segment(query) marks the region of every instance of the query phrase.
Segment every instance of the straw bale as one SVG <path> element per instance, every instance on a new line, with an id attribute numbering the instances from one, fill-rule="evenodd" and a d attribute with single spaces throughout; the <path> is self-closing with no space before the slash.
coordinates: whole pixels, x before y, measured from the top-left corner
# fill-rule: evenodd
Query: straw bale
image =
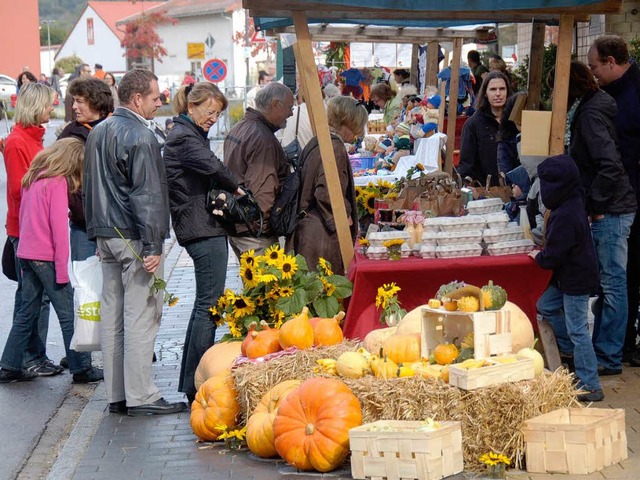
<path id="1" fill-rule="evenodd" d="M 405 420 L 423 420 L 429 417 L 442 421 L 449 420 L 462 422 L 463 452 L 466 470 L 481 470 L 483 466 L 478 459 L 484 453 L 491 451 L 502 453 L 510 457 L 512 466 L 523 469 L 525 449 L 522 428 L 526 419 L 561 408 L 582 406 L 575 398 L 574 377 L 561 368 L 556 372 L 542 375 L 532 380 L 502 384 L 470 391 L 462 390 L 437 380 L 418 377 L 398 378 L 384 380 L 368 375 L 360 379 L 340 378 L 360 401 L 363 414 L 363 423 L 386 419 Z M 243 416 L 247 417 L 267 391 L 282 381 L 295 378 L 302 380 L 319 375 L 312 371 L 318 358 L 337 358 L 342 352 L 356 350 L 356 342 L 346 341 L 339 345 L 300 351 L 262 363 L 240 365 L 232 370 Z"/>

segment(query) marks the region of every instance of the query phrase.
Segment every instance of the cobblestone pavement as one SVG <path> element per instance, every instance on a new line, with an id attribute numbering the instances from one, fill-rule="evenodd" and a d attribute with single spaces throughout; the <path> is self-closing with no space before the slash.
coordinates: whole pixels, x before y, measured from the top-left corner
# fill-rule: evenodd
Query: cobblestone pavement
<path id="1" fill-rule="evenodd" d="M 351 479 L 349 465 L 328 474 L 299 472 L 280 461 L 259 459 L 245 450 L 228 452 L 221 444 L 197 443 L 189 425 L 189 414 L 148 417 L 128 417 L 105 412 L 107 406 L 104 387 L 101 383 L 84 411 L 49 475 L 48 480 L 103 480 L 123 479 L 188 480 L 205 479 L 274 480 L 311 479 L 321 477 L 340 479 Z M 176 245 L 167 257 L 166 274 L 169 279 L 168 290 L 181 297 L 178 305 L 165 311 L 157 342 L 158 361 L 154 366 L 155 380 L 165 397 L 171 401 L 183 400 L 182 394 L 177 393 L 177 387 L 182 343 L 194 296 L 193 266 L 186 252 Z M 572 480 L 615 479 L 640 480 L 640 412 L 638 401 L 640 394 L 640 369 L 626 368 L 621 376 L 601 378 L 607 399 L 597 407 L 625 408 L 629 453 L 629 460 L 590 475 L 535 475 L 517 471 L 510 471 L 507 478 L 527 480 L 539 480 L 551 478 Z M 238 266 L 235 257 L 231 253 L 227 288 L 239 289 Z M 472 474 L 459 474 L 450 479 L 478 478 Z"/>

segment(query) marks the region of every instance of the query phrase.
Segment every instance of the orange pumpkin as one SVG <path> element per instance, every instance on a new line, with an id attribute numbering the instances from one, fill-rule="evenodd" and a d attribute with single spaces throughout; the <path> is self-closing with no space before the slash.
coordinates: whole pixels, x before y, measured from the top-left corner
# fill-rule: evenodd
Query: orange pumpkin
<path id="1" fill-rule="evenodd" d="M 296 468 L 307 471 L 312 470 L 327 472 L 339 467 L 349 452 L 349 430 L 362 424 L 362 413 L 360 403 L 350 389 L 341 380 L 325 378 L 312 378 L 305 381 L 302 385 L 287 396 L 278 409 L 273 425 L 276 451 L 283 459 Z"/>
<path id="2" fill-rule="evenodd" d="M 247 356 L 246 351 L 247 346 L 253 339 L 253 333 L 255 330 L 255 325 L 251 325 L 248 330 L 248 332 L 241 344 L 241 352 L 243 356 Z"/>
<path id="3" fill-rule="evenodd" d="M 191 407 L 190 424 L 195 435 L 204 440 L 212 441 L 217 440 L 222 431 L 215 428 L 216 425 L 224 425 L 228 428 L 235 426 L 237 416 L 240 410 L 236 397 L 236 392 L 231 377 L 212 377 L 202 384 Z"/>
<path id="4" fill-rule="evenodd" d="M 342 342 L 344 338 L 343 332 L 340 326 L 340 321 L 344 318 L 345 314 L 342 310 L 338 314 L 331 318 L 324 318 L 319 320 L 313 328 L 314 338 L 314 345 L 319 346 L 328 346 L 337 344 Z"/>
<path id="5" fill-rule="evenodd" d="M 459 356 L 459 351 L 457 347 L 452 343 L 445 344 L 438 344 L 434 350 L 434 357 L 437 363 L 441 365 L 448 365 L 452 363 Z"/>
<path id="6" fill-rule="evenodd" d="M 200 389 L 201 385 L 210 378 L 216 376 L 225 376 L 230 372 L 230 368 L 237 357 L 241 355 L 241 342 L 237 341 L 221 342 L 215 344 L 207 350 L 201 358 L 194 376 L 195 384 L 196 389 Z"/>
<path id="7" fill-rule="evenodd" d="M 313 329 L 308 318 L 309 309 L 305 306 L 301 313 L 295 317 L 287 321 L 281 326 L 279 336 L 279 342 L 283 349 L 284 349 L 294 346 L 301 350 L 309 348 L 313 345 Z"/>
<path id="8" fill-rule="evenodd" d="M 278 384 L 270 390 L 264 395 L 247 422 L 246 439 L 249 449 L 255 454 L 264 458 L 269 458 L 277 455 L 274 442 L 273 423 L 278 407 L 291 391 L 295 390 L 301 384 L 301 380 L 287 380 Z"/>
<path id="9" fill-rule="evenodd" d="M 402 363 L 411 363 L 420 360 L 421 356 L 421 343 L 420 334 L 413 333 L 409 334 L 396 334 L 391 336 L 385 341 L 382 353 L 397 364 Z"/>
<path id="10" fill-rule="evenodd" d="M 246 346 L 246 356 L 252 359 L 261 357 L 270 353 L 272 353 L 282 350 L 279 341 L 279 331 L 276 329 L 272 329 L 267 327 L 267 328 L 258 332 L 254 330 L 248 333 L 247 338 L 250 338 Z"/>

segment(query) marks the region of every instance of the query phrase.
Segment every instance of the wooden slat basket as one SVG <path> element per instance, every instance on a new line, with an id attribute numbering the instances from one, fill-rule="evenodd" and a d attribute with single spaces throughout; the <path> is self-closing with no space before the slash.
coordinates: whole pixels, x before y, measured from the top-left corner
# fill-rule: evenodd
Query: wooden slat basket
<path id="1" fill-rule="evenodd" d="M 463 471 L 462 440 L 461 426 L 460 422 L 447 421 L 439 422 L 440 428 L 427 431 L 418 431 L 425 422 L 415 421 L 382 420 L 351 429 L 349 433 L 350 438 L 352 478 L 357 479 L 386 480 L 412 479 L 421 480 L 441 479 Z"/>
<path id="2" fill-rule="evenodd" d="M 573 409 L 559 409 L 526 421 L 523 431 L 526 444 L 526 463 L 528 472 L 533 473 L 589 474 L 627 458 L 627 441 L 625 429 L 625 409 L 571 408 Z"/>

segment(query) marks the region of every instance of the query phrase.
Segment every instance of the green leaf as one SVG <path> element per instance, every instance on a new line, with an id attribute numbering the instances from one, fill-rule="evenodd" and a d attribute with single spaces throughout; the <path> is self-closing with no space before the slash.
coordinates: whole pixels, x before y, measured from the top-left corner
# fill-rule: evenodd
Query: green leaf
<path id="1" fill-rule="evenodd" d="M 260 320 L 259 316 L 254 315 L 250 315 L 243 318 L 242 317 L 242 321 L 244 325 L 248 330 L 252 324 L 256 324 L 255 325 L 259 324 Z"/>
<path id="2" fill-rule="evenodd" d="M 220 342 L 239 341 L 243 340 L 232 336 L 230 333 L 225 333 L 220 340 Z"/>
<path id="3" fill-rule="evenodd" d="M 313 299 L 317 297 L 322 294 L 324 287 L 322 283 L 318 278 L 314 276 L 310 281 L 303 287 L 306 292 L 308 299 Z"/>
<path id="4" fill-rule="evenodd" d="M 292 296 L 278 299 L 276 304 L 278 309 L 282 310 L 287 316 L 297 314 L 301 312 L 303 308 L 307 303 L 307 294 L 304 289 L 297 289 Z"/>
<path id="5" fill-rule="evenodd" d="M 299 271 L 301 271 L 305 273 L 309 271 L 308 265 L 305 259 L 302 255 L 299 254 L 295 256 L 296 262 L 298 266 Z"/>
<path id="6" fill-rule="evenodd" d="M 342 299 L 347 297 L 351 295 L 353 290 L 353 284 L 346 277 L 339 275 L 333 275 L 328 277 L 327 276 L 327 280 L 335 286 L 336 290 L 333 296 L 334 296 L 338 299 Z"/>
<path id="7" fill-rule="evenodd" d="M 317 316 L 324 318 L 332 317 L 338 313 L 340 309 L 340 305 L 337 299 L 333 297 L 324 296 L 316 299 L 313 302 L 313 307 L 315 311 Z"/>

